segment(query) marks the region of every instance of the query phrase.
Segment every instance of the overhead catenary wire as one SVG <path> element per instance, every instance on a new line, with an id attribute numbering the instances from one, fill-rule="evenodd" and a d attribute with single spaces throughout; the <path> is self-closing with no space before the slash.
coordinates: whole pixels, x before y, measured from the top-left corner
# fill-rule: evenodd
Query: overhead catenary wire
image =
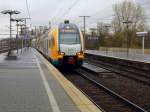
<path id="1" fill-rule="evenodd" d="M 65 16 L 66 18 L 71 11 L 78 3 L 79 2 L 81 1 L 79 0 L 75 0 L 73 3 L 68 6 L 67 10 L 65 9 L 67 11 L 64 11 L 66 12 L 60 11 L 64 13 L 60 14 L 59 12 L 60 17 L 58 17 L 59 19 L 57 20 L 62 20 L 63 17 L 65 20 Z M 78 24 L 79 24 L 83 21 L 79 20 L 78 21 L 76 20 L 77 18 L 71 20 Z M 103 20 L 109 20 L 111 19 L 107 19 L 105 18 L 109 18 L 107 17 L 101 19 L 100 17 L 100 21 L 101 20 L 105 21 Z M 93 15 L 96 15 L 98 13 L 102 12 L 100 11 L 99 11 L 95 14 Z M 97 18 L 98 20 L 99 20 L 99 18 Z M 109 16 L 110 18 L 110 15 Z M 112 16 L 112 15 L 111 14 L 111 16 Z M 55 20 L 56 20 L 56 19 L 55 18 Z M 94 20 L 95 20 L 95 19 L 94 18 Z M 97 20 L 96 19 L 96 21 L 97 21 Z"/>
<path id="2" fill-rule="evenodd" d="M 30 14 L 29 7 L 28 0 L 26 0 L 26 5 L 27 11 L 29 18 L 31 17 Z"/>
<path id="3" fill-rule="evenodd" d="M 80 0 L 75 0 L 77 1 L 73 2 L 74 3 L 70 5 L 67 10 L 63 15 L 64 17 L 68 15 L 73 8 L 78 4 L 79 1 L 80 3 Z"/>
<path id="4" fill-rule="evenodd" d="M 106 8 L 102 9 L 91 15 L 90 14 L 91 18 L 87 21 L 89 21 L 87 26 L 89 26 L 93 24 L 96 24 L 98 22 L 103 21 L 101 22 L 108 21 L 112 20 L 113 14 L 105 15 L 104 17 L 100 16 L 102 17 L 96 17 L 96 16 L 101 14 Z M 77 23 L 80 24 L 82 22 L 78 23 L 80 22 Z"/>
<path id="5" fill-rule="evenodd" d="M 66 10 L 66 11 L 61 14 L 60 14 L 59 18 L 63 18 L 67 16 L 70 12 L 77 4 L 80 0 L 75 0 L 74 2 L 70 4 Z"/>
<path id="6" fill-rule="evenodd" d="M 29 19 L 30 18 L 31 18 L 31 14 L 30 13 L 28 0 L 26 0 L 26 7 Z M 31 19 L 30 20 L 30 28 L 31 26 Z"/>
<path id="7" fill-rule="evenodd" d="M 90 26 L 90 24 L 95 24 L 97 22 L 107 22 L 107 23 L 111 21 L 112 19 L 113 21 L 113 15 L 110 15 L 106 17 L 107 16 L 103 17 L 94 17 L 93 19 L 93 15 L 95 16 L 96 15 L 101 12 L 103 11 L 99 11 L 95 13 L 95 14 L 89 16 L 92 16 L 90 19 L 89 21 L 88 19 L 89 23 L 88 21 L 88 26 Z M 60 14 L 59 12 L 60 17 L 64 17 L 62 18 L 66 17 L 67 17 L 67 16 L 70 12 L 75 6 L 79 1 L 80 0 L 75 0 L 77 1 L 73 1 L 72 4 L 70 4 L 65 12 L 64 11 L 60 11 L 64 13 Z M 78 24 L 81 24 L 83 22 L 77 18 L 71 20 Z M 146 18 L 147 20 L 149 19 L 147 18 Z"/>

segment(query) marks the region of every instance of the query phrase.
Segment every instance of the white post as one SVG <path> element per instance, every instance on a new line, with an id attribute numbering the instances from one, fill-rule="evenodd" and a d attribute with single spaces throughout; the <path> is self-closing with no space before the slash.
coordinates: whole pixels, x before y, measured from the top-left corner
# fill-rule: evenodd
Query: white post
<path id="1" fill-rule="evenodd" d="M 145 47 L 144 43 L 145 37 L 143 35 L 142 40 L 142 53 L 144 56 L 144 45 Z"/>
<path id="2" fill-rule="evenodd" d="M 23 38 L 22 36 L 21 43 L 21 53 L 23 53 Z"/>

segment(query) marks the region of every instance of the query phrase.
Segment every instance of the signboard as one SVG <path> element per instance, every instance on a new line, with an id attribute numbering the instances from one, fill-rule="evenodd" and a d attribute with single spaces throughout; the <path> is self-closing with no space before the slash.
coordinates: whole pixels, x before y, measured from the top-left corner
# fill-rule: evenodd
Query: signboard
<path id="1" fill-rule="evenodd" d="M 98 37 L 94 36 L 96 37 L 90 36 L 89 35 L 87 39 L 90 40 L 98 40 Z"/>
<path id="2" fill-rule="evenodd" d="M 75 33 L 75 30 L 73 29 L 63 29 L 62 32 L 69 33 Z"/>
<path id="3" fill-rule="evenodd" d="M 149 33 L 147 32 L 137 32 L 136 35 L 140 37 L 144 37 Z"/>
<path id="4" fill-rule="evenodd" d="M 60 32 L 63 33 L 77 33 L 78 32 L 77 28 L 71 25 L 67 25 L 63 26 L 60 26 Z"/>
<path id="5" fill-rule="evenodd" d="M 29 34 L 26 33 L 24 36 L 24 40 L 30 39 L 29 38 Z"/>
<path id="6" fill-rule="evenodd" d="M 142 37 L 142 52 L 144 55 L 144 50 L 145 48 L 144 49 L 145 45 L 144 42 L 145 44 L 145 36 L 149 33 L 147 32 L 137 32 L 136 35 L 140 37 Z"/>

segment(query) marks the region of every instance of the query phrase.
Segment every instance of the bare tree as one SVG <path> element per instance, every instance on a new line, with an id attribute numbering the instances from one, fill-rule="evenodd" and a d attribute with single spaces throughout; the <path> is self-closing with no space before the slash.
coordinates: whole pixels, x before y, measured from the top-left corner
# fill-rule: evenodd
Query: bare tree
<path id="1" fill-rule="evenodd" d="M 125 39 L 122 41 L 125 41 L 126 40 L 128 47 L 134 46 L 138 45 L 136 44 L 138 40 L 135 34 L 137 34 L 134 32 L 140 31 L 144 31 L 145 27 L 145 15 L 143 10 L 141 6 L 138 4 L 130 0 L 125 0 L 125 1 L 113 5 L 114 17 L 112 21 L 112 25 L 115 32 L 124 32 L 124 38 L 121 39 Z M 127 24 L 124 24 L 125 23 Z"/>
<path id="2" fill-rule="evenodd" d="M 140 5 L 135 3 L 130 0 L 125 0 L 124 2 L 115 4 L 114 6 L 113 4 L 114 17 L 112 22 L 114 30 L 116 31 L 114 32 L 119 32 L 124 30 L 126 28 L 124 24 L 122 23 L 125 21 L 132 21 L 132 25 L 131 23 L 129 29 L 134 30 L 144 30 L 145 25 L 144 22 L 145 24 L 145 19 L 143 18 L 145 18 L 143 9 L 142 8 Z"/>
<path id="3" fill-rule="evenodd" d="M 97 23 L 97 33 L 99 37 L 100 45 L 105 46 L 107 45 L 107 43 L 110 43 L 110 42 L 108 42 L 110 39 L 108 39 L 109 38 L 109 27 L 111 27 L 110 24 L 106 24 L 107 23 L 99 22 Z M 108 40 L 108 41 L 107 40 Z"/>
<path id="4" fill-rule="evenodd" d="M 99 36 L 104 35 L 106 32 L 106 28 L 104 27 L 105 25 L 106 24 L 102 22 L 98 22 L 97 25 L 97 32 Z"/>

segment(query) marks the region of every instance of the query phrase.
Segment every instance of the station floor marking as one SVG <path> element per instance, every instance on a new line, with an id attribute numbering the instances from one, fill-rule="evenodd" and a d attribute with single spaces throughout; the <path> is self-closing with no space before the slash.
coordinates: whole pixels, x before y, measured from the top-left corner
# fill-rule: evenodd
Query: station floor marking
<path id="1" fill-rule="evenodd" d="M 92 102 L 78 89 L 68 80 L 63 76 L 62 75 L 59 71 L 48 62 L 41 54 L 37 53 L 44 61 L 45 64 L 52 74 L 58 81 L 62 86 L 68 95 L 69 95 L 73 102 L 74 102 L 81 112 L 102 112 L 101 110 L 104 110 L 102 109 L 100 110 L 96 105 Z"/>
<path id="2" fill-rule="evenodd" d="M 47 93 L 49 100 L 50 103 L 52 108 L 53 112 L 61 112 L 55 98 L 51 89 L 49 86 L 48 82 L 41 67 L 39 62 L 34 52 L 32 51 L 33 54 L 36 60 L 37 65 L 39 69 L 41 77 L 42 77 L 43 83 Z"/>

